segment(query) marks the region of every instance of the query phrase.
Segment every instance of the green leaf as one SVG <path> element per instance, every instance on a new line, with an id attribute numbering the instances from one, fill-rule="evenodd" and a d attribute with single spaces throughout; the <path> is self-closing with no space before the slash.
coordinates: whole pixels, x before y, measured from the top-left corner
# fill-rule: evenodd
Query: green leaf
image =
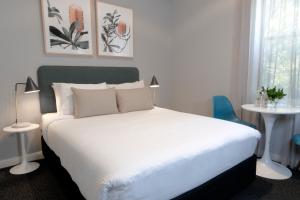
<path id="1" fill-rule="evenodd" d="M 101 38 L 106 44 L 107 42 L 107 40 L 104 34 L 102 32 L 101 37 Z"/>
<path id="2" fill-rule="evenodd" d="M 77 32 L 74 39 L 74 43 L 76 43 L 79 39 L 81 35 L 80 32 Z"/>
<path id="3" fill-rule="evenodd" d="M 108 20 L 112 18 L 109 16 L 104 16 L 103 19 Z"/>
<path id="4" fill-rule="evenodd" d="M 60 40 L 54 39 L 50 39 L 50 45 L 53 46 L 65 44 L 70 44 L 70 43 Z"/>
<path id="5" fill-rule="evenodd" d="M 60 13 L 60 12 L 56 7 L 52 7 L 49 9 L 53 12 L 55 12 Z"/>
<path id="6" fill-rule="evenodd" d="M 110 33 L 109 32 L 107 27 L 105 26 L 103 26 L 103 29 L 106 34 Z"/>
<path id="7" fill-rule="evenodd" d="M 113 24 L 114 24 L 118 25 L 119 19 L 120 18 L 116 18 L 113 22 Z"/>
<path id="8" fill-rule="evenodd" d="M 53 26 L 49 26 L 49 29 L 50 33 L 57 37 L 58 37 L 67 41 L 71 42 L 71 40 L 59 30 L 55 27 Z"/>
<path id="9" fill-rule="evenodd" d="M 283 88 L 279 89 L 276 88 L 276 86 L 272 88 L 267 88 L 266 93 L 267 91 L 267 95 L 269 99 L 269 100 L 274 101 L 278 99 L 279 100 L 286 96 L 286 95 L 283 90 Z"/>
<path id="10" fill-rule="evenodd" d="M 75 21 L 70 25 L 69 32 L 72 38 L 75 29 L 79 27 L 80 23 L 79 21 Z"/>
<path id="11" fill-rule="evenodd" d="M 89 47 L 89 42 L 87 41 L 80 41 L 82 42 L 78 42 L 75 46 L 82 49 L 88 49 Z"/>
<path id="12" fill-rule="evenodd" d="M 62 21 L 62 19 L 61 15 L 57 13 L 49 12 L 48 15 L 48 17 L 53 18 L 51 17 L 56 17 L 60 20 Z"/>
<path id="13" fill-rule="evenodd" d="M 82 36 L 86 34 L 88 34 L 87 30 L 86 32 L 77 32 L 75 36 L 74 43 L 77 43 L 77 40 L 78 42 L 81 37 Z"/>
<path id="14" fill-rule="evenodd" d="M 69 39 L 70 42 L 72 39 L 70 34 L 68 30 L 64 27 L 62 27 L 62 29 L 64 33 Z"/>

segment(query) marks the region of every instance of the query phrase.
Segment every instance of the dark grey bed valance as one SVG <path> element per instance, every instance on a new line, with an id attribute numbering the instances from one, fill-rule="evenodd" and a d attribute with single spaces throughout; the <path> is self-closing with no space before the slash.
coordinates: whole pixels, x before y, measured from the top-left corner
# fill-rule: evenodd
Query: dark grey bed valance
<path id="1" fill-rule="evenodd" d="M 56 112 L 56 106 L 54 93 L 51 87 L 52 83 L 56 82 L 73 83 L 80 83 L 85 84 L 92 83 L 92 84 L 105 82 L 111 84 L 117 84 L 121 83 L 139 81 L 139 72 L 137 68 L 133 67 L 100 67 L 78 66 L 41 66 L 37 72 L 38 82 L 40 90 L 39 96 L 40 102 L 41 113 L 47 113 Z"/>

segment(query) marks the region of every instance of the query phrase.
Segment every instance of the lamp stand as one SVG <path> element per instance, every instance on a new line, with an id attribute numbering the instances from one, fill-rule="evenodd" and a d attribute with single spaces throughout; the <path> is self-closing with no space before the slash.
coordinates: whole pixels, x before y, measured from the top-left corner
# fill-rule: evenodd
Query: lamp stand
<path id="1" fill-rule="evenodd" d="M 156 101 L 156 88 L 152 88 L 153 90 L 153 105 L 156 106 L 157 106 Z"/>
<path id="2" fill-rule="evenodd" d="M 15 86 L 15 111 L 16 119 L 15 124 L 12 125 L 12 128 L 22 128 L 29 127 L 31 124 L 28 122 L 19 122 L 18 119 L 18 92 L 17 94 L 18 89 L 18 85 L 25 85 L 25 83 L 16 83 Z"/>

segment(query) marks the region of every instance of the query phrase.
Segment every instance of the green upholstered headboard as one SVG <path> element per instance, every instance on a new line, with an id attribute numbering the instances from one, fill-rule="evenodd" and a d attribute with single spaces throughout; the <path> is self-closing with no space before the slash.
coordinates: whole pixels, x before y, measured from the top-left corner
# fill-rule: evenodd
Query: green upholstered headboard
<path id="1" fill-rule="evenodd" d="M 80 83 L 85 84 L 92 83 L 92 84 L 105 82 L 111 84 L 116 84 L 128 82 L 134 82 L 139 80 L 139 72 L 137 68 L 133 67 L 100 67 L 78 66 L 42 66 L 37 70 L 38 82 L 40 90 L 39 96 L 41 112 L 42 114 L 47 113 L 56 112 L 56 104 L 55 99 L 54 92 L 51 86 L 53 82 L 76 83 Z"/>

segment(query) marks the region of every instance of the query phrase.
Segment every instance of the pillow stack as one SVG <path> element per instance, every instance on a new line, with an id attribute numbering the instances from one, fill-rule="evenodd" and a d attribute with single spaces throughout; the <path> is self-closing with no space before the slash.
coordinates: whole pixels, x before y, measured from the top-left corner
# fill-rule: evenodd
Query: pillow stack
<path id="1" fill-rule="evenodd" d="M 71 89 L 71 88 L 84 89 L 107 89 L 107 87 L 106 83 L 94 84 L 84 84 L 64 83 L 53 83 L 52 87 L 53 87 L 55 95 L 57 111 L 59 114 L 68 115 L 73 115 L 74 106 L 73 103 L 73 93 Z"/>
<path id="2" fill-rule="evenodd" d="M 77 118 L 87 117 L 100 115 L 115 114 L 121 112 L 121 113 L 144 110 L 148 110 L 153 109 L 153 102 L 151 90 L 144 86 L 144 81 L 138 81 L 133 83 L 113 84 L 108 84 L 104 83 L 98 84 L 84 84 L 54 83 L 53 87 L 55 95 L 57 108 L 58 113 L 65 115 L 73 115 Z"/>

